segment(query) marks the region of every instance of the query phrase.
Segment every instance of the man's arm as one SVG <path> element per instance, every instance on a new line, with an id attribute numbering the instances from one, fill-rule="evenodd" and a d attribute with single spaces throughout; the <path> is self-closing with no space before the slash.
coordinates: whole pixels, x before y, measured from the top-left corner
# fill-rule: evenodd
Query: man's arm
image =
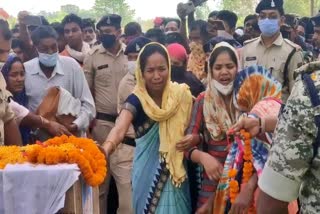
<path id="1" fill-rule="evenodd" d="M 258 213 L 263 214 L 284 214 L 288 213 L 288 202 L 279 201 L 279 200 L 273 198 L 267 194 L 262 191 L 260 191 L 259 196 L 257 203 L 257 207 Z"/>
<path id="2" fill-rule="evenodd" d="M 87 82 L 90 90 L 93 96 L 94 96 L 94 73 L 95 73 L 93 65 L 93 56 L 91 55 L 91 51 L 89 54 L 87 54 L 84 60 L 83 67 L 83 69 L 85 76 Z"/>
<path id="3" fill-rule="evenodd" d="M 274 144 L 270 151 L 268 160 L 264 168 L 261 176 L 259 180 L 259 187 L 264 193 L 259 196 L 259 200 L 258 213 L 268 213 L 272 210 L 270 213 L 281 213 L 285 204 L 294 200 L 298 197 L 301 184 L 305 174 L 310 168 L 310 163 L 313 156 L 313 149 L 312 144 L 316 137 L 317 129 L 314 123 L 314 115 L 315 113 L 305 89 L 303 82 L 300 80 L 295 85 L 284 109 L 281 114 L 275 133 L 274 139 L 273 140 Z M 264 209 L 267 205 L 268 209 Z M 267 198 L 265 194 L 269 196 Z"/>
<path id="4" fill-rule="evenodd" d="M 293 56 L 289 64 L 289 68 L 288 66 L 289 72 L 289 77 L 288 75 L 289 81 L 289 94 L 290 94 L 293 88 L 293 86 L 295 82 L 295 78 L 296 74 L 295 73 L 296 69 L 302 66 L 303 64 L 304 56 L 303 58 L 303 53 L 301 51 L 297 51 Z"/>
<path id="5" fill-rule="evenodd" d="M 74 83 L 74 92 L 73 96 L 76 98 L 80 99 L 81 103 L 81 107 L 79 116 L 77 118 L 73 123 L 77 126 L 77 131 L 81 130 L 85 131 L 89 126 L 90 122 L 94 119 L 96 112 L 94 100 L 89 88 L 88 83 L 82 70 L 78 63 L 75 62 L 74 67 L 75 65 L 75 71 L 73 85 Z"/>
<path id="6" fill-rule="evenodd" d="M 11 120 L 7 121 L 4 125 L 4 133 L 5 145 L 9 146 L 10 145 L 14 145 L 23 146 L 21 137 L 20 132 L 16 123 L 13 117 Z"/>

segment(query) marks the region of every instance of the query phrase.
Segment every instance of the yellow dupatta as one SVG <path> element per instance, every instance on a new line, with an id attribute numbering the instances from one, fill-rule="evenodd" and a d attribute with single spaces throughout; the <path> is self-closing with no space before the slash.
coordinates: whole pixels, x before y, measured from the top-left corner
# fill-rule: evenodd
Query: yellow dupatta
<path id="1" fill-rule="evenodd" d="M 188 86 L 184 84 L 180 84 L 171 82 L 171 72 L 170 59 L 167 51 L 165 47 L 158 43 L 153 42 L 145 46 L 141 51 L 137 61 L 137 68 L 135 73 L 137 82 L 133 93 L 138 97 L 147 116 L 153 120 L 159 123 L 159 128 L 160 144 L 159 151 L 161 159 L 165 161 L 171 177 L 172 181 L 175 186 L 179 186 L 186 179 L 186 171 L 183 164 L 184 153 L 176 150 L 176 143 L 183 138 L 185 130 L 188 126 L 191 114 L 192 106 L 192 96 Z M 167 53 L 169 60 L 168 68 L 169 70 L 169 77 L 162 96 L 162 102 L 161 109 L 150 96 L 147 91 L 140 66 L 140 56 L 149 45 L 156 45 L 154 44 L 161 46 Z"/>

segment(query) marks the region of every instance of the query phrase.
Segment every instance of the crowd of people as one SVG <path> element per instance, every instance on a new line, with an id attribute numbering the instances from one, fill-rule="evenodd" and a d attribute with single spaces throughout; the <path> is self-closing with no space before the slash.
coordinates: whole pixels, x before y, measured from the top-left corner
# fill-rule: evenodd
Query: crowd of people
<path id="1" fill-rule="evenodd" d="M 254 11 L 244 19 L 243 27 L 237 27 L 238 17 L 233 11 L 224 10 L 211 12 L 207 20 L 195 20 L 193 7 L 198 6 L 194 0 L 186 4 L 180 3 L 177 8 L 178 18 L 155 17 L 153 28 L 143 32 L 139 22 L 129 22 L 122 31 L 121 25 L 122 17 L 116 14 L 106 14 L 96 23 L 91 19 L 83 19 L 74 14 L 69 14 L 60 22 L 50 23 L 43 17 L 39 16 L 40 24 L 30 25 L 30 14 L 24 10 L 18 14 L 18 23 L 11 30 L 6 20 L 0 18 L 0 145 L 24 145 L 42 141 L 55 136 L 72 135 L 94 139 L 104 152 L 108 161 L 109 174 L 99 189 L 100 214 L 115 213 L 121 214 L 140 213 L 180 214 L 193 213 L 201 214 L 286 213 L 320 213 L 320 156 L 318 152 L 320 144 L 320 61 L 320 14 L 310 18 L 285 13 L 282 0 L 261 0 Z"/>

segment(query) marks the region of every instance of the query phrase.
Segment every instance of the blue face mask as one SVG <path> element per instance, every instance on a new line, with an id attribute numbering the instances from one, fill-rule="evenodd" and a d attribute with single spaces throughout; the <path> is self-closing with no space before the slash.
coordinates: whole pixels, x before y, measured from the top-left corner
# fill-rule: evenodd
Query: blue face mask
<path id="1" fill-rule="evenodd" d="M 266 18 L 266 19 L 259 20 L 258 23 L 260 29 L 263 36 L 270 37 L 271 37 L 276 34 L 279 30 L 280 28 L 279 24 L 279 20 L 277 19 L 270 19 Z"/>
<path id="2" fill-rule="evenodd" d="M 54 67 L 56 65 L 58 58 L 58 52 L 51 54 L 42 53 L 38 52 L 39 56 L 39 59 L 40 63 L 47 67 Z"/>

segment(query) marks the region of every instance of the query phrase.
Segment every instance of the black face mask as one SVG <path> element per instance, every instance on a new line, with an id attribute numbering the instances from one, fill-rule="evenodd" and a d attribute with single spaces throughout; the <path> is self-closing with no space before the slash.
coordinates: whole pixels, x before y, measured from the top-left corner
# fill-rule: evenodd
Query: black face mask
<path id="1" fill-rule="evenodd" d="M 108 49 L 109 48 L 113 47 L 116 42 L 116 36 L 112 34 L 104 34 L 100 35 L 100 40 L 104 48 Z"/>
<path id="2" fill-rule="evenodd" d="M 176 66 L 172 65 L 171 68 L 171 76 L 173 81 L 175 80 L 183 77 L 185 72 L 185 67 L 183 66 Z"/>

